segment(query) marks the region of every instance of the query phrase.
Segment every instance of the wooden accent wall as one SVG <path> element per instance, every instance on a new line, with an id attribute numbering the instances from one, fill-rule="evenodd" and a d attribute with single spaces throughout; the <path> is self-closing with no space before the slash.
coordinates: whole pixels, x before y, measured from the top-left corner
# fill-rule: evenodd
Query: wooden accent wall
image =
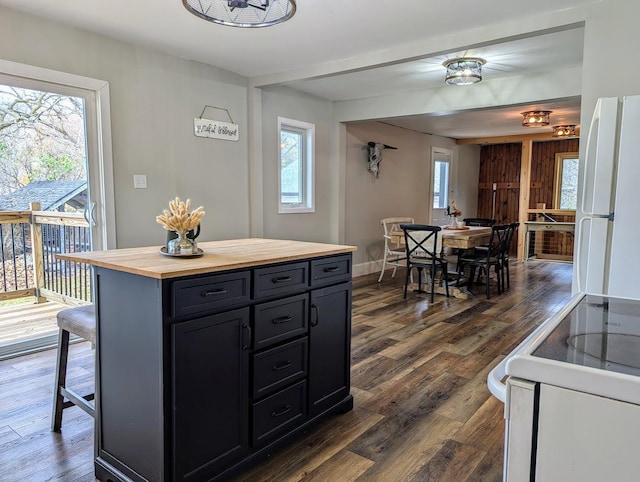
<path id="1" fill-rule="evenodd" d="M 527 216 L 520 213 L 519 204 L 522 197 L 520 190 L 528 187 L 520 185 L 523 149 L 522 142 L 516 143 L 481 145 L 480 160 L 478 207 L 477 217 L 492 218 L 492 191 L 493 183 L 497 184 L 495 213 L 494 217 L 499 224 L 526 220 Z M 553 196 L 555 169 L 555 154 L 561 152 L 579 152 L 579 138 L 533 142 L 531 149 L 531 166 L 529 188 L 529 209 L 534 209 L 541 203 L 546 203 L 547 208 L 553 208 Z M 570 258 L 573 254 L 573 237 L 565 233 L 539 233 L 544 237 L 545 245 L 552 246 L 553 254 Z M 535 215 L 529 218 L 535 220 Z M 558 221 L 566 220 L 558 218 Z"/>
<path id="2" fill-rule="evenodd" d="M 520 185 L 521 154 L 522 150 L 521 143 L 512 143 L 508 144 L 488 145 L 481 147 L 479 177 L 478 218 L 492 218 L 492 200 L 493 194 L 492 189 L 493 183 L 497 183 L 495 214 L 498 223 L 508 223 L 518 221 Z"/>
<path id="3" fill-rule="evenodd" d="M 547 209 L 558 208 L 553 205 L 553 198 L 555 170 L 555 157 L 556 153 L 565 152 L 579 152 L 579 138 L 572 138 L 559 141 L 543 142 L 534 142 L 532 154 L 531 181 L 529 208 L 534 210 L 539 203 L 546 203 Z"/>

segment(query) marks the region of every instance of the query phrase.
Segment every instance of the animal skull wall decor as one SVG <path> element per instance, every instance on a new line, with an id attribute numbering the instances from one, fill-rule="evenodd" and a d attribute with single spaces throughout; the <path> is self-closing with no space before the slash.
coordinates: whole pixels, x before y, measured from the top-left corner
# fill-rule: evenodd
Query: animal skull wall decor
<path id="1" fill-rule="evenodd" d="M 372 142 L 368 142 L 367 146 L 368 150 L 368 170 L 377 178 L 379 177 L 380 167 L 380 163 L 382 160 L 382 151 L 385 149 L 397 149 L 396 147 L 390 146 L 385 144 Z"/>

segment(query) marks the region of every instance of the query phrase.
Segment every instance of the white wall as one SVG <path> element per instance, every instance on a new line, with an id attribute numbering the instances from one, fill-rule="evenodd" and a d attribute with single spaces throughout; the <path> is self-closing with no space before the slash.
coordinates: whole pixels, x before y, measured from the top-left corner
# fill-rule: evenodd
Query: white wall
<path id="1" fill-rule="evenodd" d="M 110 83 L 117 240 L 118 247 L 163 244 L 165 231 L 154 219 L 174 196 L 191 197 L 195 205 L 203 205 L 208 213 L 203 218 L 201 240 L 246 237 L 249 232 L 248 208 L 247 117 L 247 79 L 213 67 L 179 58 L 0 7 L 0 59 L 81 75 L 106 81 Z M 193 133 L 193 118 L 199 116 L 205 104 L 227 108 L 239 126 L 240 142 L 196 138 Z M 133 189 L 133 174 L 147 174 L 149 189 Z M 209 111 L 207 117 L 224 120 L 223 113 Z"/>
<path id="2" fill-rule="evenodd" d="M 330 154 L 330 133 L 332 118 L 332 103 L 325 100 L 282 87 L 273 87 L 262 90 L 262 135 L 263 211 L 264 237 L 319 242 L 335 242 L 331 234 L 330 226 L 336 223 L 332 208 L 332 198 L 335 194 L 338 181 L 337 162 Z M 278 116 L 315 124 L 315 213 L 278 214 L 278 153 L 277 120 Z"/>

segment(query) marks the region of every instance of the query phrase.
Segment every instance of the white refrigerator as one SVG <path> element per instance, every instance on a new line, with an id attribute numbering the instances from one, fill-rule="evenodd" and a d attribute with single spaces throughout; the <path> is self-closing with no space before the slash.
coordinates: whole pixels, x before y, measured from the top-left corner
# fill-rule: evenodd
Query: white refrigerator
<path id="1" fill-rule="evenodd" d="M 602 294 L 627 298 L 640 299 L 640 259 L 635 250 L 639 243 L 640 221 L 640 96 L 618 97 L 598 99 L 586 140 L 585 156 L 581 164 L 582 183 L 578 191 L 579 204 L 577 212 L 573 291 Z"/>
<path id="2" fill-rule="evenodd" d="M 635 248 L 640 242 L 640 95 L 616 98 L 602 98 L 597 101 L 592 122 L 583 138 L 586 143 L 580 169 L 572 299 L 557 315 L 544 322 L 489 374 L 487 384 L 492 394 L 505 403 L 505 481 L 535 480 L 592 481 L 610 480 L 631 481 L 639 480 L 640 466 L 636 441 L 640 428 L 640 261 Z"/>

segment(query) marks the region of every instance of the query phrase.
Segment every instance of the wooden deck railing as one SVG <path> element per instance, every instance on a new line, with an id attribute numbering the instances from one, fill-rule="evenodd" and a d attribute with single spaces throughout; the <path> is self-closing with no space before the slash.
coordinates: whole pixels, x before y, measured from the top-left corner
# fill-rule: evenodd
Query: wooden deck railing
<path id="1" fill-rule="evenodd" d="M 56 259 L 56 254 L 63 252 L 71 252 L 86 251 L 90 249 L 90 230 L 87 222 L 81 213 L 73 213 L 40 211 L 39 203 L 32 203 L 30 211 L 0 211 L 0 301 L 32 296 L 39 302 L 50 300 L 60 301 L 67 304 L 81 304 L 91 301 L 91 279 L 89 267 L 80 263 L 65 262 Z"/>

